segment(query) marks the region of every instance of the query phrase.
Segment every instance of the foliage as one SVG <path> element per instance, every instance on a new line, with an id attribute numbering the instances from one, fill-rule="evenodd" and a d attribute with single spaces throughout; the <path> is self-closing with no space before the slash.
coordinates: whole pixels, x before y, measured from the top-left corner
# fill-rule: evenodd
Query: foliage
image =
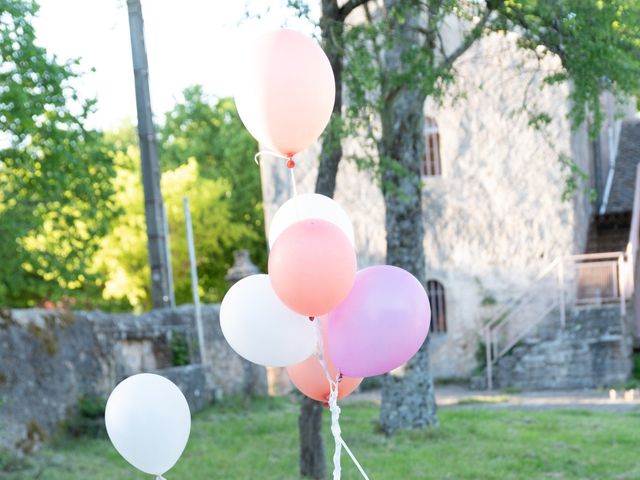
<path id="1" fill-rule="evenodd" d="M 640 427 L 639 413 L 604 413 L 562 410 L 554 411 L 490 410 L 471 407 L 440 409 L 441 425 L 440 429 L 403 432 L 391 438 L 373 433 L 378 408 L 375 404 L 345 402 L 342 406 L 341 424 L 345 439 L 371 478 L 390 479 L 524 479 L 561 478 L 566 480 L 640 477 L 640 467 L 637 461 L 637 432 Z M 297 479 L 297 403 L 291 400 L 277 398 L 253 401 L 243 406 L 237 401 L 209 408 L 194 417 L 190 440 L 181 459 L 170 473 L 176 478 L 206 479 L 215 474 L 226 479 Z M 41 477 L 50 480 L 69 480 L 91 478 L 97 480 L 120 478 L 143 479 L 148 477 L 134 470 L 105 439 L 68 440 L 41 452 L 34 460 L 41 464 Z M 342 453 L 343 478 L 359 478 L 359 474 L 347 455 Z M 328 445 L 333 445 L 328 424 L 330 416 L 325 416 L 325 439 Z M 7 480 L 26 478 L 21 471 L 14 476 L 8 475 Z"/>
<path id="2" fill-rule="evenodd" d="M 225 180 L 230 184 L 226 194 L 234 222 L 244 223 L 255 232 L 254 236 L 244 238 L 234 247 L 248 249 L 254 262 L 265 272 L 267 255 L 259 168 L 253 163 L 253 157 L 258 149 L 258 144 L 243 126 L 237 112 L 232 98 L 222 98 L 214 101 L 206 96 L 201 86 L 193 86 L 183 90 L 184 101 L 175 105 L 173 110 L 166 114 L 164 124 L 160 130 L 161 160 L 164 170 L 173 169 L 188 162 L 193 157 L 197 162 L 203 179 Z"/>
<path id="3" fill-rule="evenodd" d="M 185 333 L 180 332 L 176 332 L 172 334 L 169 344 L 171 355 L 172 366 L 183 366 L 191 363 L 190 358 L 188 341 Z"/>
<path id="4" fill-rule="evenodd" d="M 104 397 L 95 395 L 88 395 L 80 398 L 78 402 L 78 414 L 84 418 L 95 419 L 104 417 L 106 406 L 106 400 Z"/>
<path id="5" fill-rule="evenodd" d="M 0 303 L 15 306 L 30 306 L 50 299 L 57 301 L 92 286 L 96 278 L 87 274 L 87 267 L 98 246 L 98 238 L 105 233 L 111 218 L 116 209 L 111 201 L 113 168 L 98 133 L 85 128 L 84 124 L 93 107 L 93 101 L 80 101 L 71 83 L 78 77 L 76 62 L 61 63 L 36 43 L 36 36 L 31 24 L 37 9 L 35 2 L 20 0 L 0 0 L 0 186 Z"/>
<path id="6" fill-rule="evenodd" d="M 439 102 L 456 81 L 455 61 L 481 37 L 492 32 L 518 32 L 520 47 L 534 52 L 539 59 L 548 55 L 556 55 L 561 61 L 560 67 L 544 77 L 547 85 L 570 81 L 570 118 L 575 128 L 587 121 L 593 135 L 599 131 L 603 119 L 601 95 L 606 90 L 622 101 L 640 92 L 640 4 L 634 0 L 560 0 L 491 0 L 480 2 L 410 0 L 401 2 L 384 2 L 388 8 L 374 6 L 374 2 L 365 2 L 367 21 L 351 24 L 345 33 L 344 50 L 348 64 L 344 76 L 348 97 L 346 113 L 349 134 L 366 135 L 362 141 L 364 154 L 355 159 L 362 167 L 375 169 L 382 181 L 384 171 L 400 168 L 398 163 L 379 154 L 378 148 L 382 132 L 376 121 L 401 89 L 414 90 Z M 386 53 L 394 50 L 403 39 L 396 27 L 415 17 L 425 18 L 419 28 L 419 39 L 399 58 L 390 58 Z M 575 162 L 564 155 L 559 155 L 560 163 L 567 179 L 566 198 L 575 193 L 584 176 Z M 468 29 L 456 49 L 444 52 L 441 42 L 443 31 L 454 18 Z M 549 124 L 550 116 L 545 112 L 531 113 L 530 124 L 533 128 L 542 129 Z"/>
<path id="7" fill-rule="evenodd" d="M 74 412 L 64 423 L 64 429 L 66 433 L 73 437 L 83 437 L 81 436 L 96 437 L 103 436 L 105 432 L 104 418 L 106 407 L 106 399 L 98 395 L 85 395 L 80 398 Z"/>
<path id="8" fill-rule="evenodd" d="M 592 133 L 597 133 L 603 120 L 600 95 L 604 91 L 609 91 L 621 100 L 638 92 L 640 84 L 640 5 L 636 0 L 506 0 L 496 3 L 497 18 L 489 25 L 492 29 L 500 31 L 517 31 L 521 33 L 520 46 L 536 52 L 540 57 L 551 54 L 558 55 L 563 68 L 548 75 L 545 80 L 549 85 L 571 80 L 572 88 L 570 94 L 572 105 L 570 117 L 575 127 L 579 127 L 591 113 Z"/>
<path id="9" fill-rule="evenodd" d="M 203 178 L 196 158 L 190 157 L 186 163 L 164 173 L 160 182 L 170 225 L 172 260 L 176 298 L 177 303 L 191 302 L 191 290 L 188 253 L 188 247 L 186 243 L 183 208 L 183 197 L 189 196 L 192 216 L 201 296 L 205 302 L 219 301 L 228 287 L 224 279 L 232 258 L 232 251 L 245 242 L 253 242 L 257 235 L 250 226 L 234 218 L 233 207 L 229 200 L 233 191 L 230 182 L 222 178 L 217 179 Z M 121 303 L 122 308 L 134 307 L 137 311 L 150 306 L 149 277 L 143 195 L 138 148 L 131 143 L 134 131 L 126 126 L 123 130 L 107 137 L 113 148 L 116 172 L 114 201 L 124 211 L 114 223 L 112 230 L 100 240 L 100 251 L 96 254 L 93 271 L 100 273 L 105 280 L 103 294 L 106 299 Z"/>

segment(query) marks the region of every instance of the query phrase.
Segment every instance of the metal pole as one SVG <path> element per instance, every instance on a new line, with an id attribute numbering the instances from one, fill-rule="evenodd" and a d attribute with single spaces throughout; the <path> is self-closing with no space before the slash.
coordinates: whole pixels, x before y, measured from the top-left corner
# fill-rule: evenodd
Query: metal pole
<path id="1" fill-rule="evenodd" d="M 136 95 L 136 101 L 138 120 L 138 126 L 144 195 L 145 213 L 148 243 L 148 252 L 151 274 L 151 292 L 153 307 L 158 308 L 170 307 L 171 302 L 171 295 L 166 253 L 163 204 L 160 186 L 160 171 L 155 133 L 151 109 L 148 79 L 148 67 L 144 39 L 144 28 L 140 0 L 127 0 Z"/>
<path id="2" fill-rule="evenodd" d="M 168 216 L 167 213 L 166 208 L 163 204 L 164 224 L 164 228 L 166 240 L 165 244 L 166 248 L 166 260 L 167 264 L 169 285 L 170 299 L 170 304 L 172 308 L 176 308 L 175 293 L 173 279 L 172 261 L 171 252 L 170 237 Z"/>
<path id="3" fill-rule="evenodd" d="M 488 326 L 485 330 L 485 343 L 486 363 L 487 385 L 488 390 L 493 390 L 492 377 L 492 368 L 491 347 L 492 349 L 491 342 L 491 336 L 490 329 Z"/>
<path id="4" fill-rule="evenodd" d="M 185 227 L 187 239 L 189 255 L 191 276 L 192 292 L 195 311 L 195 317 L 198 336 L 199 350 L 202 364 L 206 364 L 205 350 L 204 345 L 204 336 L 202 322 L 202 318 L 200 301 L 198 287 L 198 280 L 194 241 L 191 215 L 188 197 L 184 197 L 183 202 L 185 221 Z"/>
<path id="5" fill-rule="evenodd" d="M 624 283 L 626 279 L 626 275 L 624 274 L 625 266 L 622 254 L 618 258 L 618 293 L 620 297 L 620 312 L 621 316 L 626 316 L 626 310 L 625 287 Z"/>

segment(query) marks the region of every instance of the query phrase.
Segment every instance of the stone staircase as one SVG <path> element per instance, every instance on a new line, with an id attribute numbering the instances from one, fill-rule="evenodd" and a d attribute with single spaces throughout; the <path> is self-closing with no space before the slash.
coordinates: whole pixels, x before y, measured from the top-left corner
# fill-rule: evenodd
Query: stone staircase
<path id="1" fill-rule="evenodd" d="M 471 383 L 472 388 L 572 389 L 601 387 L 623 383 L 630 374 L 634 335 L 640 340 L 640 312 L 634 312 L 630 298 L 640 298 L 638 258 L 640 242 L 640 119 L 629 119 L 609 127 L 609 169 L 606 186 L 601 194 L 601 202 L 590 225 L 585 253 L 557 258 L 533 280 L 526 293 L 504 307 L 497 316 L 483 327 L 486 360 L 483 375 L 474 377 Z"/>
<path id="2" fill-rule="evenodd" d="M 632 337 L 629 333 L 631 315 L 621 316 L 618 304 L 571 308 L 567 313 L 564 329 L 560 323 L 560 313 L 557 308 L 552 312 L 493 365 L 493 388 L 516 387 L 524 390 L 573 389 L 593 388 L 617 385 L 625 382 L 631 370 L 632 358 Z M 474 388 L 486 388 L 486 376 L 478 376 L 471 381 Z"/>

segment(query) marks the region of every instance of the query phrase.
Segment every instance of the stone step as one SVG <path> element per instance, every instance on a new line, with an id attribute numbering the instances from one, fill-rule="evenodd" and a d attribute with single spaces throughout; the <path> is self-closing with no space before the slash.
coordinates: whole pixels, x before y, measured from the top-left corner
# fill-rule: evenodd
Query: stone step
<path id="1" fill-rule="evenodd" d="M 630 330 L 631 313 L 621 318 L 619 305 L 610 304 L 605 306 L 583 307 L 567 312 L 565 327 L 561 327 L 559 310 L 554 310 L 537 326 L 508 352 L 496 362 L 493 368 L 494 388 L 515 387 L 526 389 L 552 389 L 593 388 L 624 383 L 631 371 L 632 340 Z M 484 372 L 471 379 L 471 388 L 482 388 L 487 386 Z"/>

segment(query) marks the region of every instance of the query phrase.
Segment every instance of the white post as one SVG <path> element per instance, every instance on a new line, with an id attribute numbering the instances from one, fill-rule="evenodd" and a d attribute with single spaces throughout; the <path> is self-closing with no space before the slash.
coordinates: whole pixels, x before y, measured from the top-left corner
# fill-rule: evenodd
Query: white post
<path id="1" fill-rule="evenodd" d="M 487 386 L 488 390 L 493 390 L 492 379 L 492 358 L 491 349 L 492 347 L 491 342 L 491 338 L 490 327 L 485 327 L 485 340 L 486 362 Z"/>
<path id="2" fill-rule="evenodd" d="M 618 256 L 618 292 L 620 299 L 620 312 L 621 316 L 626 315 L 625 283 L 626 279 L 625 270 L 625 266 L 624 262 L 623 255 Z"/>
<path id="3" fill-rule="evenodd" d="M 169 224 L 168 217 L 165 205 L 163 203 L 164 222 L 164 226 L 166 242 L 165 241 L 166 253 L 165 251 L 166 257 L 167 267 L 170 298 L 170 304 L 172 308 L 176 307 L 174 286 L 173 282 L 173 278 L 172 263 L 170 241 Z"/>
<path id="4" fill-rule="evenodd" d="M 198 280 L 194 241 L 191 216 L 188 197 L 184 197 L 183 202 L 186 232 L 189 254 L 191 277 L 193 299 L 195 310 L 195 317 L 197 329 L 200 355 L 202 364 L 206 364 L 205 350 L 204 345 L 204 336 L 202 322 L 201 308 L 198 287 Z"/>
<path id="5" fill-rule="evenodd" d="M 564 261 L 561 259 L 559 263 L 558 275 L 559 293 L 559 301 L 560 315 L 561 327 L 563 328 L 565 327 L 566 319 L 565 293 L 564 291 L 565 287 L 564 282 Z"/>

